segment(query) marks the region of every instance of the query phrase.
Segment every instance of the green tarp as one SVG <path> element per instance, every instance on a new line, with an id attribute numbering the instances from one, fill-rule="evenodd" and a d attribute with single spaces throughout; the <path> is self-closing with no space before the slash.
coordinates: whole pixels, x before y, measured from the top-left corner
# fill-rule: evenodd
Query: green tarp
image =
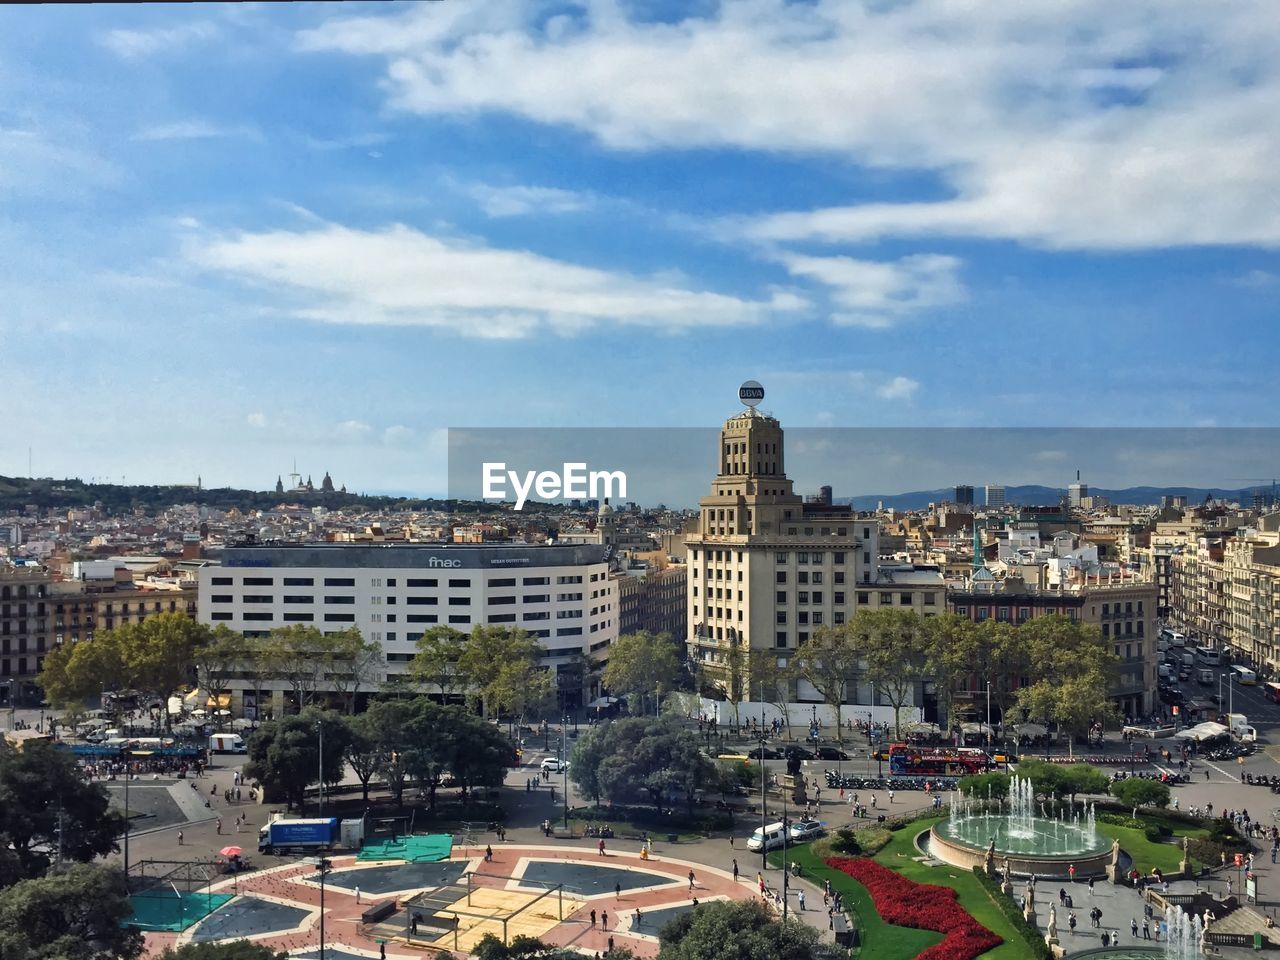
<path id="1" fill-rule="evenodd" d="M 358 855 L 357 859 L 362 861 L 385 860 L 400 860 L 408 862 L 435 862 L 448 859 L 451 854 L 453 839 L 451 835 L 433 835 L 399 837 L 395 841 L 385 840 L 367 842 Z"/>
<path id="2" fill-rule="evenodd" d="M 144 931 L 159 931 L 180 932 L 201 920 L 232 899 L 233 895 L 192 892 L 179 894 L 172 889 L 157 888 L 146 893 L 131 895 L 130 900 L 133 907 L 133 914 L 123 924 Z"/>

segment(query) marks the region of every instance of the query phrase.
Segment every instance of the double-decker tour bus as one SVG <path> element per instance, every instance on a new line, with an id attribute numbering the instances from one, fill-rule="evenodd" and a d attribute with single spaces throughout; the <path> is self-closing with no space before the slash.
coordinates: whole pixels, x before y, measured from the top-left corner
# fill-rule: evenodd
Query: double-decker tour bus
<path id="1" fill-rule="evenodd" d="M 948 747 L 923 747 L 899 743 L 889 746 L 888 755 L 890 774 L 897 776 L 963 776 L 985 772 L 992 766 L 990 757 L 981 749 Z"/>
<path id="2" fill-rule="evenodd" d="M 1266 682 L 1263 686 L 1265 695 L 1267 699 L 1275 703 L 1280 703 L 1280 683 L 1274 682 Z"/>

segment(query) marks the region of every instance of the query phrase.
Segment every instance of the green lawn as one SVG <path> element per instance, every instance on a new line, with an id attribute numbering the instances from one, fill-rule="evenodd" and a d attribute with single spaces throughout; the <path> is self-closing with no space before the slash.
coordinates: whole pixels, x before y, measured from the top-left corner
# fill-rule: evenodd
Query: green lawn
<path id="1" fill-rule="evenodd" d="M 957 891 L 959 903 L 980 923 L 1003 938 L 1005 942 L 1000 946 L 982 955 L 983 960 L 1024 960 L 1027 948 L 1025 943 L 988 896 L 985 890 L 971 872 L 947 865 L 928 867 L 911 859 L 920 855 L 914 844 L 914 837 L 938 822 L 942 818 L 930 818 L 916 821 L 907 827 L 894 833 L 893 840 L 873 858 L 879 863 L 890 868 L 916 882 L 949 887 Z"/>
<path id="2" fill-rule="evenodd" d="M 1134 865 L 1144 876 L 1150 874 L 1153 868 L 1158 868 L 1165 873 L 1176 872 L 1179 868 L 1182 856 L 1181 843 L 1154 843 L 1148 840 L 1142 830 L 1099 822 L 1096 827 L 1100 833 L 1112 839 L 1118 839 L 1122 849 L 1134 860 Z M 1188 828 L 1183 824 L 1168 824 L 1179 832 L 1178 836 L 1186 835 L 1195 838 L 1209 836 L 1206 828 Z"/>
<path id="3" fill-rule="evenodd" d="M 800 863 L 804 876 L 820 884 L 827 879 L 831 880 L 833 889 L 841 893 L 846 905 L 856 915 L 860 933 L 860 960 L 912 960 L 927 948 L 943 939 L 941 933 L 889 925 L 876 913 L 870 896 L 862 885 L 846 874 L 828 867 L 805 846 L 799 845 L 788 849 L 788 861 Z M 776 865 L 781 863 L 780 853 L 773 853 L 769 859 Z"/>

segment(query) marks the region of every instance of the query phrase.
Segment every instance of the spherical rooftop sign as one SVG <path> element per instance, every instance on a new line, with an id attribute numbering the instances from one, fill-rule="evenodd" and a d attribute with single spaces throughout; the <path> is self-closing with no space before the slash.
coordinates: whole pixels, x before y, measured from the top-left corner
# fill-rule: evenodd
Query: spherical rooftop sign
<path id="1" fill-rule="evenodd" d="M 741 385 L 739 389 L 739 398 L 741 402 L 750 407 L 754 407 L 764 399 L 764 389 L 761 384 L 753 380 L 748 380 Z"/>

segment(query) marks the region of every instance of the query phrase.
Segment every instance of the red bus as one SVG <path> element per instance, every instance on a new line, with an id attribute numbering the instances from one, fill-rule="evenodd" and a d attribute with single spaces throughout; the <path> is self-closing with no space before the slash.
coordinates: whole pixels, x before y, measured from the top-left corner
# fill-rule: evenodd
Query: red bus
<path id="1" fill-rule="evenodd" d="M 984 772 L 991 768 L 992 763 L 988 755 L 978 748 L 922 747 L 898 743 L 890 746 L 888 753 L 891 775 L 950 776 L 962 776 Z"/>
<path id="2" fill-rule="evenodd" d="M 1280 703 L 1280 683 L 1274 682 L 1267 682 L 1263 684 L 1263 690 L 1265 697 L 1273 702 Z"/>

